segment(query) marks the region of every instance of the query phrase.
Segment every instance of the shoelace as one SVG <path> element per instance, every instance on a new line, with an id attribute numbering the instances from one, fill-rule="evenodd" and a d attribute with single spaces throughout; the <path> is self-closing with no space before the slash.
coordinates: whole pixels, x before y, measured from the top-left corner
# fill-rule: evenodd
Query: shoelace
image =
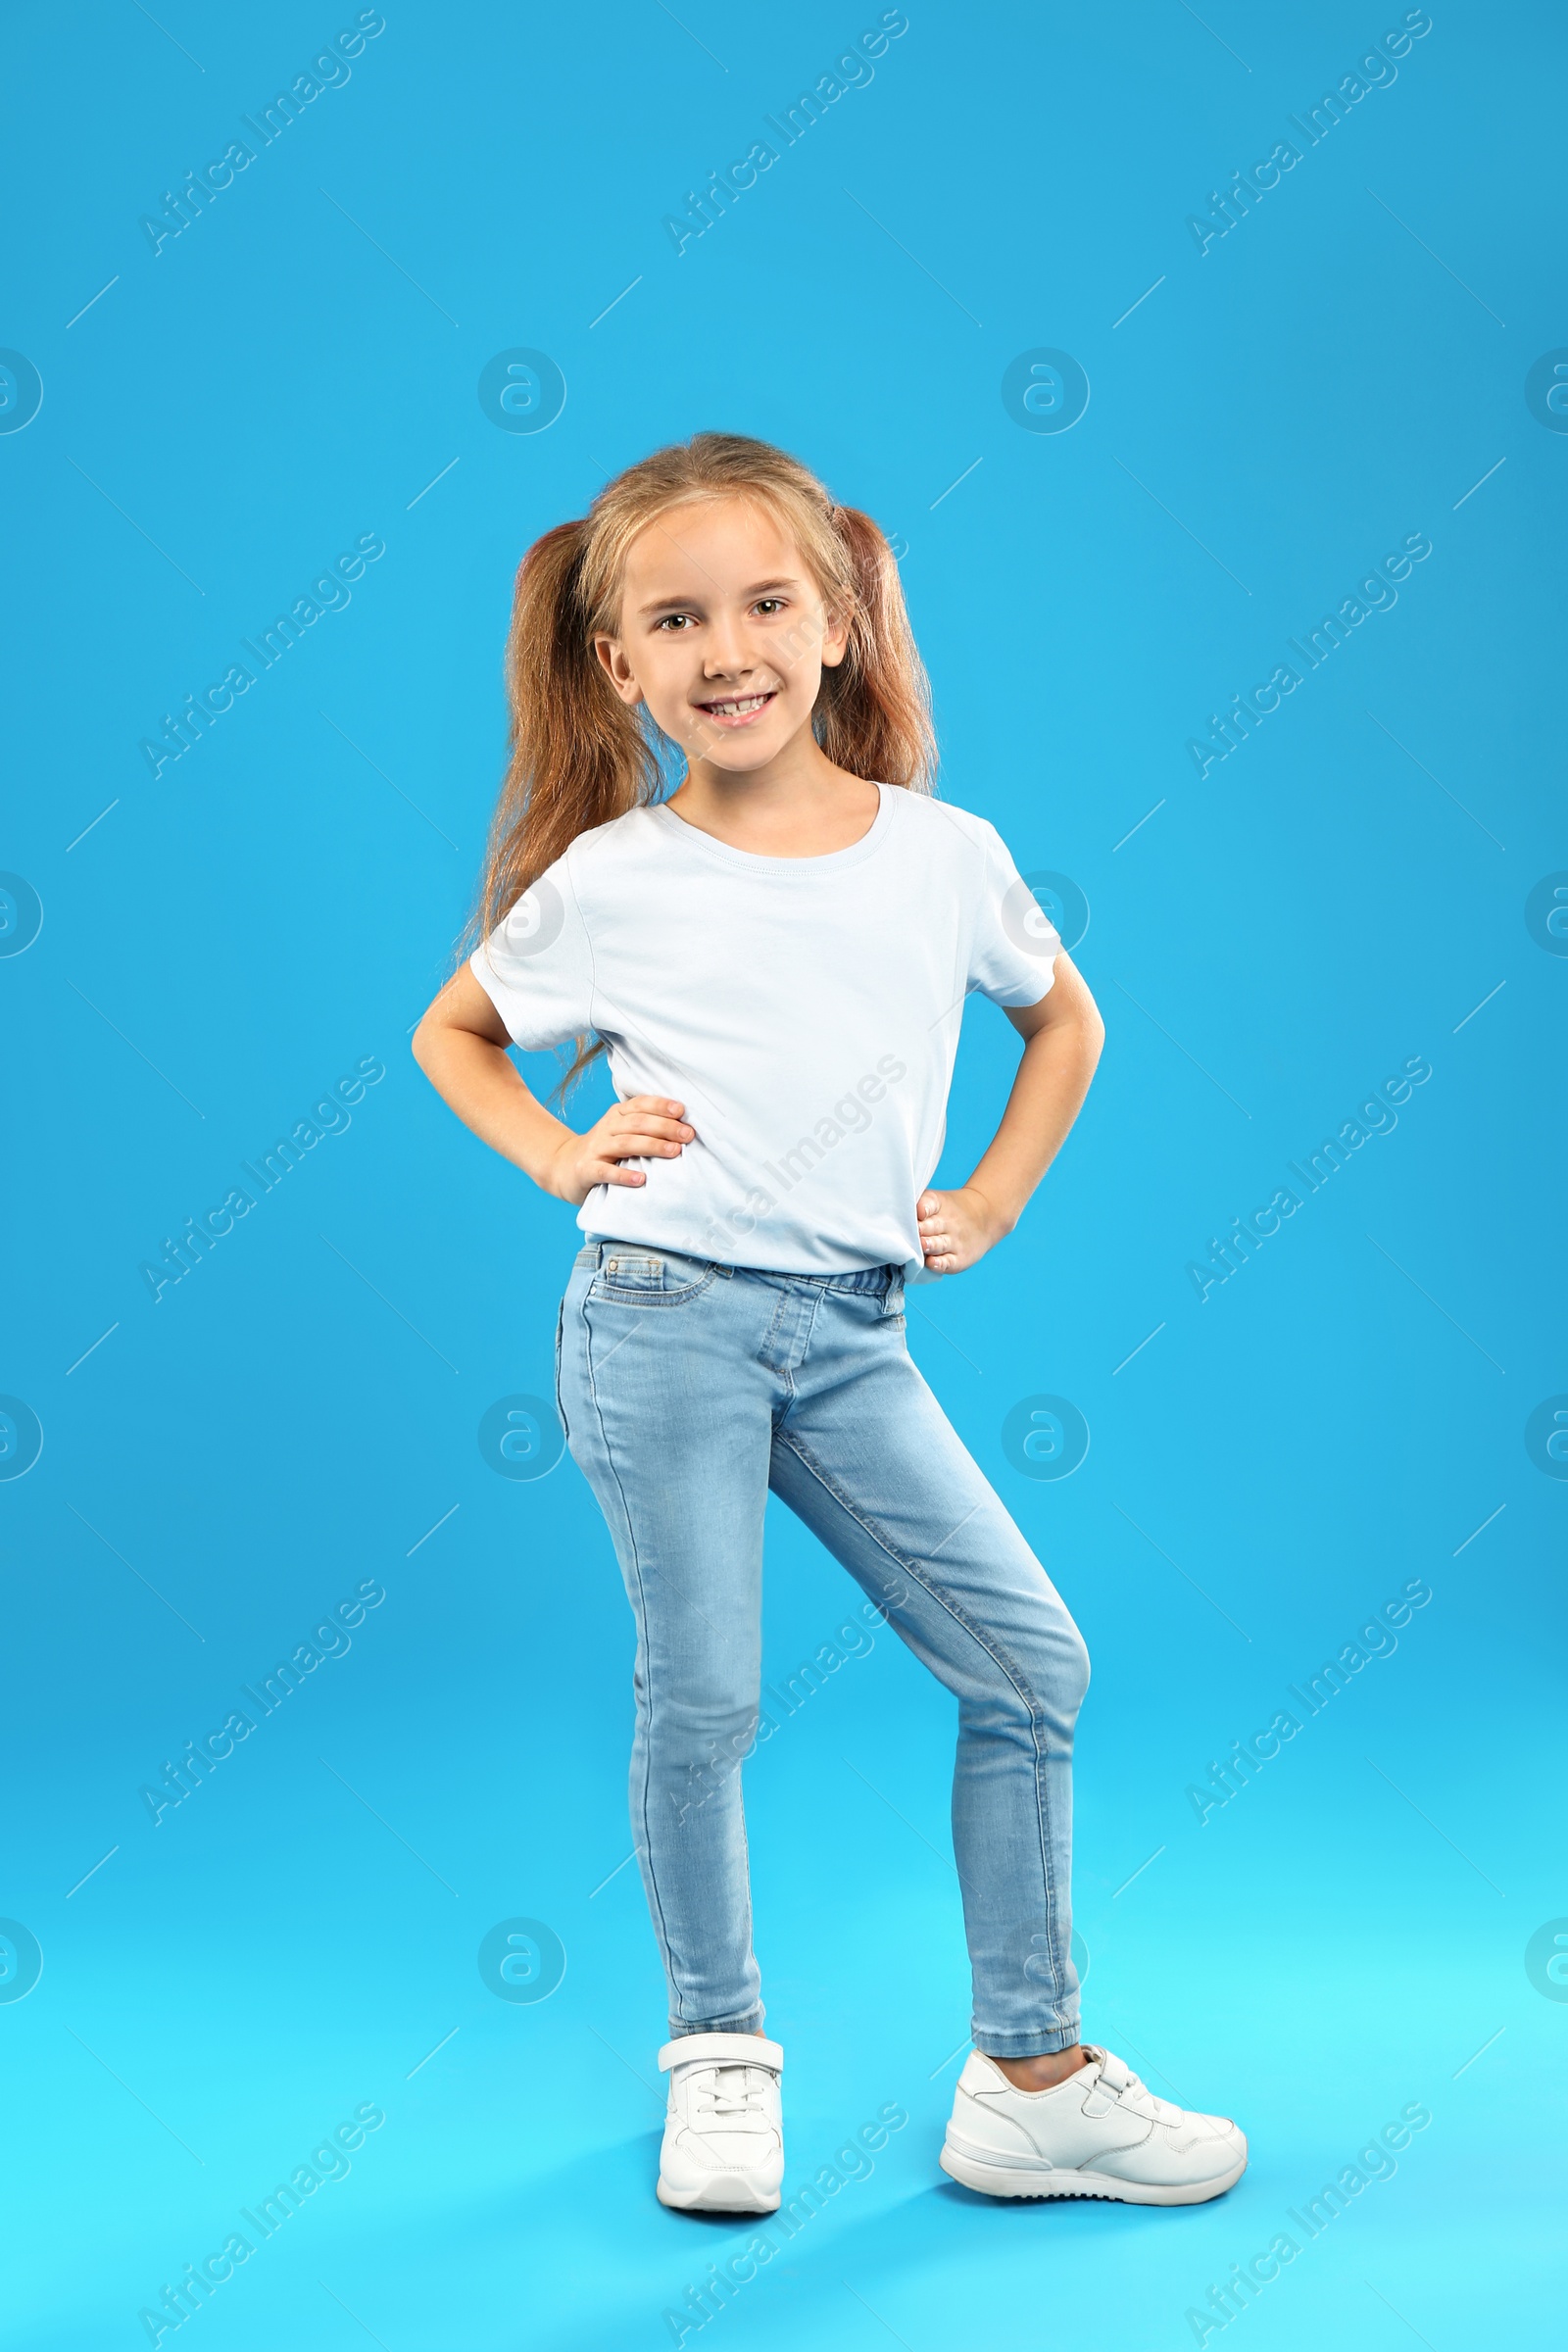
<path id="1" fill-rule="evenodd" d="M 695 2086 L 702 2100 L 705 2114 L 715 2118 L 741 2117 L 761 2121 L 768 2081 L 767 2071 L 740 2064 L 712 2068 L 709 2081 L 700 2080 Z"/>

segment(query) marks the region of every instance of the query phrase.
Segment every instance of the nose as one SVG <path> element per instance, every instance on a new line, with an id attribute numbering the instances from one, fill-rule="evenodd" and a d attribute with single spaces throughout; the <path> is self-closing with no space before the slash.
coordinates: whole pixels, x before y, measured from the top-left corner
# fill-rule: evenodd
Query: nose
<path id="1" fill-rule="evenodd" d="M 733 678 L 745 675 L 756 666 L 745 639 L 744 628 L 737 615 L 718 613 L 710 620 L 709 643 L 705 650 L 704 672 L 706 677 Z"/>

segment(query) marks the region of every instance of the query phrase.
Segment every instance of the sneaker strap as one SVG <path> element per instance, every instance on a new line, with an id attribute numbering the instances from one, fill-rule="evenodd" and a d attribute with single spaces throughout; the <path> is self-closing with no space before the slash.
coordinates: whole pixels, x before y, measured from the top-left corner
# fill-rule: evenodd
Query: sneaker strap
<path id="1" fill-rule="evenodd" d="M 1095 2045 L 1091 2065 L 1098 2059 L 1097 2078 L 1084 2112 L 1097 2117 L 1107 2112 L 1113 2102 L 1133 2113 L 1157 2122 L 1171 2122 L 1182 2112 L 1152 2092 L 1142 2081 L 1118 2056 Z"/>
<path id="2" fill-rule="evenodd" d="M 760 2066 L 781 2075 L 785 2058 L 781 2045 L 765 2036 L 726 2032 L 713 2032 L 675 2036 L 659 2051 L 658 2063 L 661 2073 L 692 2065 Z"/>

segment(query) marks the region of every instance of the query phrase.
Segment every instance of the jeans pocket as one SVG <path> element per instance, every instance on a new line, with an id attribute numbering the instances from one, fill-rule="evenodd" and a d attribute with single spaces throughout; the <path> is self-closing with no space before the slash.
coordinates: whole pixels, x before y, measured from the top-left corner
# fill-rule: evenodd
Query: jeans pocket
<path id="1" fill-rule="evenodd" d="M 664 1250 L 653 1250 L 627 1246 L 612 1249 L 602 1256 L 590 1297 L 631 1305 L 663 1306 L 678 1304 L 706 1290 L 715 1278 L 713 1262 Z"/>
<path id="2" fill-rule="evenodd" d="M 664 1264 L 661 1254 L 624 1249 L 600 1258 L 600 1285 L 617 1290 L 662 1291 L 665 1286 Z"/>

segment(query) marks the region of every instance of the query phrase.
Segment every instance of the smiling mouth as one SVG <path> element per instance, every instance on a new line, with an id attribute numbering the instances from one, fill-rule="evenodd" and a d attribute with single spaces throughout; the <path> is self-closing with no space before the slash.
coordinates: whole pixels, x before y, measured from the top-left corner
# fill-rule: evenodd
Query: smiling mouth
<path id="1" fill-rule="evenodd" d="M 699 705 L 702 710 L 720 725 L 734 727 L 745 725 L 758 716 L 775 698 L 776 689 L 760 693 L 715 700 Z"/>

